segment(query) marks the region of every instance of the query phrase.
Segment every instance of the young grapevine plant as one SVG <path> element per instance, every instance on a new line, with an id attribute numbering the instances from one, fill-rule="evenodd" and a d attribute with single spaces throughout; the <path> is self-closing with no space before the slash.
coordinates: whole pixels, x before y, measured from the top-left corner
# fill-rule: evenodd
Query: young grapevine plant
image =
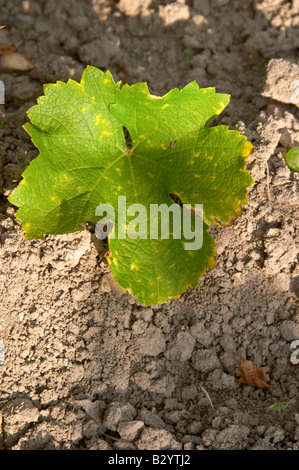
<path id="1" fill-rule="evenodd" d="M 216 243 L 207 231 L 211 224 L 227 225 L 242 213 L 242 205 L 247 204 L 247 188 L 253 184 L 253 179 L 245 169 L 247 158 L 254 148 L 239 132 L 222 125 L 211 127 L 207 126 L 229 103 L 229 95 L 216 93 L 214 88 L 200 89 L 196 82 L 190 82 L 183 90 L 174 89 L 162 97 L 150 95 L 146 83 L 137 83 L 132 86 L 115 83 L 109 70 L 105 73 L 94 67 L 86 67 L 80 84 L 72 80 L 44 85 L 44 95 L 38 99 L 38 104 L 28 111 L 30 122 L 24 125 L 40 152 L 25 171 L 21 182 L 8 199 L 19 208 L 17 216 L 28 239 L 43 238 L 43 234 L 60 234 L 82 230 L 85 222 L 101 220 L 95 213 L 97 206 L 106 203 L 115 208 L 115 234 L 118 229 L 118 197 L 125 196 L 128 205 L 138 203 L 149 209 L 151 204 L 173 204 L 173 194 L 185 205 L 203 204 L 202 245 L 198 250 L 185 249 L 185 236 L 151 239 L 148 225 L 143 237 L 110 237 L 108 261 L 117 283 L 147 305 L 161 303 L 180 296 L 191 286 L 195 288 L 206 269 L 216 266 Z M 201 216 L 192 210 L 192 225 Z M 131 144 L 126 143 L 125 128 L 131 139 Z M 180 205 L 180 212 L 186 210 Z"/>

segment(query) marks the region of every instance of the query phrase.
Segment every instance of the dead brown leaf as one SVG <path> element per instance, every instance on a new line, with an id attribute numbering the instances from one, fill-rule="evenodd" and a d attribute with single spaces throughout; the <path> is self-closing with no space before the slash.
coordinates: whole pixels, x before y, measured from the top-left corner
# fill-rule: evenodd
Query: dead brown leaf
<path id="1" fill-rule="evenodd" d="M 21 41 L 15 44 L 9 44 L 1 46 L 0 47 L 0 55 L 4 55 L 9 54 L 16 51 L 23 45 L 24 41 Z"/>
<path id="2" fill-rule="evenodd" d="M 265 380 L 269 380 L 269 376 L 265 374 L 263 370 L 257 367 L 250 361 L 246 360 L 241 363 L 241 364 L 236 366 L 236 374 L 238 377 L 235 381 L 242 383 L 252 386 L 257 387 L 263 389 L 271 387 Z"/>

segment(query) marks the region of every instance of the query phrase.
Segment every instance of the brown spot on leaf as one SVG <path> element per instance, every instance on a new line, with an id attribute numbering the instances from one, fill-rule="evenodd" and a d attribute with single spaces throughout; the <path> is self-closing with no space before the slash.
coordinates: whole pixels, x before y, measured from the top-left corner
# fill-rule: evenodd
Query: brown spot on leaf
<path id="1" fill-rule="evenodd" d="M 224 223 L 220 221 L 215 216 L 214 219 L 215 223 L 223 227 L 227 227 L 232 226 L 235 222 L 236 218 L 241 215 L 243 210 L 241 206 L 239 208 L 239 213 L 237 217 L 233 218 L 230 219 L 228 223 Z"/>
<path id="2" fill-rule="evenodd" d="M 216 224 L 221 226 L 224 227 L 228 227 L 233 225 L 236 219 L 232 218 L 230 220 L 228 223 L 224 223 L 220 221 L 216 218 L 214 216 L 214 220 Z"/>

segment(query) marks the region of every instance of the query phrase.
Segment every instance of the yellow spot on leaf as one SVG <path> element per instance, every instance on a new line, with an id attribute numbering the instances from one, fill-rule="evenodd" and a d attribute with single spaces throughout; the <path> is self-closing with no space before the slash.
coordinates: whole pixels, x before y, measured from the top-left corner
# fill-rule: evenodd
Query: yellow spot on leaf
<path id="1" fill-rule="evenodd" d="M 98 115 L 97 113 L 95 124 L 96 126 L 99 125 L 99 124 L 101 121 L 102 114 L 100 112 Z"/>

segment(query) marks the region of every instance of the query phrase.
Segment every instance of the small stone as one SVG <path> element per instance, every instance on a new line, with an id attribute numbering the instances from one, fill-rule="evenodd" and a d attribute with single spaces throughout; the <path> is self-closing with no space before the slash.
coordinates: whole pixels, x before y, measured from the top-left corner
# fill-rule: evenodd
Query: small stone
<path id="1" fill-rule="evenodd" d="M 157 393 L 162 396 L 169 397 L 171 396 L 175 389 L 176 385 L 175 381 L 172 375 L 169 374 L 164 376 L 159 379 L 152 380 L 152 377 L 148 373 L 144 372 L 139 372 L 131 376 L 131 380 L 135 382 L 142 390 L 146 390 L 155 393 Z"/>
<path id="2" fill-rule="evenodd" d="M 182 399 L 184 400 L 188 400 L 188 401 L 196 399 L 197 395 L 198 392 L 196 387 L 193 385 L 189 386 L 184 386 L 181 393 L 182 395 Z"/>
<path id="3" fill-rule="evenodd" d="M 193 367 L 197 370 L 198 370 L 205 373 L 221 367 L 221 364 L 216 353 L 212 350 L 198 350 L 193 354 L 192 361 Z"/>
<path id="4" fill-rule="evenodd" d="M 186 443 L 185 443 L 183 448 L 187 451 L 194 450 L 194 448 L 195 448 L 193 443 L 192 442 L 188 442 Z"/>
<path id="5" fill-rule="evenodd" d="M 104 68 L 111 66 L 112 63 L 118 62 L 120 55 L 120 39 L 114 35 L 103 35 L 101 39 L 97 39 L 81 46 L 78 51 L 79 57 L 82 62 L 86 64 L 93 64 L 95 67 Z"/>
<path id="6" fill-rule="evenodd" d="M 299 82 L 298 78 L 299 74 L 299 65 L 296 63 L 289 60 L 281 59 L 271 59 L 268 64 L 266 75 L 266 80 L 264 92 L 262 94 L 263 96 L 271 98 L 284 103 L 295 105 L 299 107 Z"/>
<path id="7" fill-rule="evenodd" d="M 218 390 L 234 390 L 238 388 L 238 384 L 236 382 L 235 377 L 231 375 L 224 372 L 224 371 L 220 369 L 216 369 L 208 376 L 209 383 L 213 384 L 213 389 Z"/>
<path id="8" fill-rule="evenodd" d="M 280 328 L 280 333 L 283 339 L 287 341 L 291 341 L 297 339 L 299 339 L 299 324 L 293 321 L 286 320 L 281 323 Z"/>
<path id="9" fill-rule="evenodd" d="M 279 442 L 283 441 L 283 440 L 285 437 L 285 431 L 283 429 L 279 429 L 275 431 L 272 438 L 272 442 L 275 444 L 277 444 Z"/>
<path id="10" fill-rule="evenodd" d="M 29 399 L 25 398 L 15 398 L 2 408 L 2 412 L 3 420 L 5 424 L 5 432 L 7 444 L 10 445 L 13 443 L 17 435 L 21 432 L 29 428 L 31 423 L 37 423 L 39 419 L 40 413 L 38 409 Z"/>
<path id="11" fill-rule="evenodd" d="M 168 26 L 178 21 L 185 21 L 189 19 L 190 17 L 190 12 L 189 7 L 188 5 L 184 5 L 177 3 L 173 3 L 164 6 L 160 5 L 159 8 L 159 16 L 164 22 L 164 26 Z"/>
<path id="12" fill-rule="evenodd" d="M 102 416 L 104 407 L 104 402 L 100 401 L 92 402 L 91 400 L 85 399 L 83 400 L 79 400 L 77 401 L 77 405 L 83 408 L 85 411 L 97 424 L 101 423 Z"/>
<path id="13" fill-rule="evenodd" d="M 142 336 L 137 339 L 136 343 L 140 353 L 143 355 L 147 355 L 155 357 L 165 350 L 166 344 L 164 335 L 160 329 L 151 324 L 145 329 L 145 330 Z M 141 319 L 137 321 L 142 321 Z"/>
<path id="14" fill-rule="evenodd" d="M 188 425 L 186 429 L 186 430 L 188 433 L 189 434 L 198 434 L 202 431 L 203 427 L 200 421 L 194 421 Z"/>
<path id="15" fill-rule="evenodd" d="M 299 297 L 299 276 L 294 276 L 294 277 L 290 279 L 290 291 L 294 293 L 295 293 L 296 296 Z"/>
<path id="16" fill-rule="evenodd" d="M 136 442 L 137 448 L 141 450 L 182 450 L 182 444 L 176 441 L 171 433 L 163 429 L 154 429 L 150 427 L 146 427 L 142 432 L 140 437 Z"/>
<path id="17" fill-rule="evenodd" d="M 182 409 L 182 404 L 177 401 L 177 399 L 173 398 L 166 398 L 164 405 L 165 410 Z"/>
<path id="18" fill-rule="evenodd" d="M 118 402 L 112 402 L 107 408 L 103 421 L 103 425 L 107 428 L 112 430 L 116 430 L 119 423 L 123 421 L 132 421 L 136 415 L 136 411 L 134 407 L 129 403 L 125 404 Z"/>
<path id="19" fill-rule="evenodd" d="M 213 336 L 211 334 L 207 329 L 204 322 L 203 321 L 197 323 L 191 327 L 190 332 L 192 336 L 194 336 L 199 343 L 206 347 L 210 346 L 213 340 Z"/>
<path id="20" fill-rule="evenodd" d="M 267 113 L 272 116 L 275 117 L 282 118 L 284 115 L 284 110 L 282 105 L 278 105 L 273 103 L 267 107 Z"/>
<path id="21" fill-rule="evenodd" d="M 118 450 L 134 450 L 136 449 L 135 445 L 131 442 L 127 441 L 123 439 L 118 439 L 113 445 L 113 449 Z"/>
<path id="22" fill-rule="evenodd" d="M 221 345 L 223 348 L 225 352 L 229 352 L 234 353 L 236 352 L 236 347 L 232 336 L 227 334 L 224 334 L 221 339 Z"/>
<path id="23" fill-rule="evenodd" d="M 117 297 L 119 297 L 125 294 L 126 290 L 122 289 L 114 279 L 114 277 L 112 273 L 106 273 L 101 277 L 100 282 L 100 290 L 104 292 L 110 293 L 110 292 Z"/>
<path id="24" fill-rule="evenodd" d="M 120 0 L 117 5 L 117 7 L 121 13 L 122 13 L 128 16 L 136 16 L 142 12 L 142 10 L 146 10 L 150 5 L 151 4 L 151 0 Z"/>
<path id="25" fill-rule="evenodd" d="M 82 422 L 79 421 L 79 422 L 74 423 L 71 428 L 70 435 L 70 437 L 69 437 L 72 442 L 72 443 L 77 444 L 83 439 L 83 435 Z"/>
<path id="26" fill-rule="evenodd" d="M 279 142 L 283 147 L 287 148 L 291 148 L 292 146 L 292 139 L 290 133 L 286 130 L 282 130 Z"/>
<path id="27" fill-rule="evenodd" d="M 250 429 L 248 427 L 240 425 L 231 425 L 226 428 L 218 433 L 215 440 L 213 444 L 217 446 L 216 448 L 220 450 L 239 450 L 246 449 L 248 440 L 248 437 L 250 433 Z"/>
<path id="28" fill-rule="evenodd" d="M 147 324 L 143 319 L 139 319 L 135 321 L 132 326 L 132 332 L 135 334 L 140 335 L 144 334 L 145 331 L 148 325 Z"/>
<path id="29" fill-rule="evenodd" d="M 181 410 L 174 410 L 176 411 L 172 411 L 165 414 L 165 419 L 170 423 L 175 425 L 176 424 L 180 422 L 184 419 L 185 419 L 186 415 L 188 416 L 189 415 L 187 411 Z"/>
<path id="30" fill-rule="evenodd" d="M 92 438 L 91 442 L 89 446 L 89 450 L 112 450 L 111 446 L 104 440 L 97 437 L 96 438 Z"/>
<path id="31" fill-rule="evenodd" d="M 212 423 L 212 427 L 216 429 L 219 429 L 221 427 L 222 419 L 221 417 L 217 417 L 213 419 Z"/>
<path id="32" fill-rule="evenodd" d="M 143 408 L 140 412 L 138 416 L 146 425 L 152 427 L 152 428 L 161 429 L 165 428 L 165 423 L 162 418 L 158 415 L 150 411 L 145 408 Z"/>
<path id="33" fill-rule="evenodd" d="M 97 436 L 98 426 L 94 421 L 90 421 L 83 425 L 83 436 L 88 439 L 92 438 Z"/>
<path id="34" fill-rule="evenodd" d="M 196 341 L 194 337 L 190 333 L 186 331 L 187 332 L 179 332 L 174 343 L 170 347 L 165 354 L 165 357 L 170 360 L 177 361 L 182 361 L 180 362 L 187 361 L 191 357 Z"/>
<path id="35" fill-rule="evenodd" d="M 265 432 L 265 426 L 263 425 L 261 425 L 256 428 L 257 434 L 261 437 L 263 437 Z"/>
<path id="36" fill-rule="evenodd" d="M 146 322 L 150 322 L 152 318 L 154 313 L 152 309 L 150 308 L 144 308 L 137 311 L 135 311 L 134 314 L 136 317 L 140 318 Z"/>
<path id="37" fill-rule="evenodd" d="M 134 421 L 124 422 L 120 422 L 118 426 L 118 431 L 121 437 L 129 441 L 133 441 L 138 438 L 144 426 L 144 425 L 143 421 L 137 420 L 132 420 Z"/>

